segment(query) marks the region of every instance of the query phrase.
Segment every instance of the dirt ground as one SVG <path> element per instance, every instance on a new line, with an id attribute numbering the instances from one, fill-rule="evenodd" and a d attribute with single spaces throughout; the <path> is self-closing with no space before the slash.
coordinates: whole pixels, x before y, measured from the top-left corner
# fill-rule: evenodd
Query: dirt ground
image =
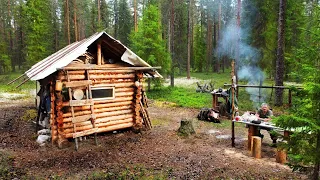
<path id="1" fill-rule="evenodd" d="M 244 179 L 307 179 L 306 175 L 293 172 L 288 166 L 276 163 L 274 149 L 269 145 L 271 141 L 267 132 L 263 132 L 265 136 L 263 144 L 262 159 L 257 160 L 252 158 L 246 148 L 246 128 L 241 125 L 236 125 L 236 147 L 232 149 L 230 140 L 231 128 L 231 122 L 227 120 L 220 124 L 195 120 L 198 109 L 192 109 L 176 107 L 169 103 L 150 102 L 149 112 L 153 123 L 153 129 L 137 134 L 129 130 L 107 133 L 98 135 L 99 146 L 94 145 L 94 141 L 91 137 L 79 143 L 79 151 L 74 150 L 73 142 L 70 142 L 70 147 L 59 149 L 54 145 L 49 144 L 41 147 L 35 142 L 36 138 L 34 123 L 30 120 L 22 118 L 28 110 L 35 108 L 32 101 L 12 101 L 10 102 L 0 102 L 0 179 L 24 178 L 29 179 L 39 178 L 50 179 L 142 179 Z M 180 120 L 185 118 L 194 120 L 196 134 L 188 137 L 181 137 L 176 134 L 180 124 Z"/>

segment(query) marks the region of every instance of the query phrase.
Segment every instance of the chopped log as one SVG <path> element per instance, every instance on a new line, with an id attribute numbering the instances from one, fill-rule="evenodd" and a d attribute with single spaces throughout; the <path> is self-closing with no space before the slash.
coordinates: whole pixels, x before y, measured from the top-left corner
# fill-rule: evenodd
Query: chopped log
<path id="1" fill-rule="evenodd" d="M 276 151 L 276 162 L 281 164 L 285 164 L 287 161 L 287 154 L 285 150 L 283 149 L 277 148 Z"/>
<path id="2" fill-rule="evenodd" d="M 258 159 L 261 159 L 261 137 L 256 136 L 252 136 L 252 141 L 251 145 L 252 143 L 251 153 L 252 157 L 254 157 Z"/>
<path id="3" fill-rule="evenodd" d="M 178 133 L 179 135 L 188 136 L 194 134 L 195 134 L 195 130 L 194 129 L 192 120 L 183 119 L 182 121 L 181 119 L 179 130 L 178 128 Z"/>
<path id="4" fill-rule="evenodd" d="M 249 125 L 248 132 L 248 150 L 251 151 L 251 148 L 252 136 L 257 136 L 259 133 L 258 127 L 257 126 Z"/>

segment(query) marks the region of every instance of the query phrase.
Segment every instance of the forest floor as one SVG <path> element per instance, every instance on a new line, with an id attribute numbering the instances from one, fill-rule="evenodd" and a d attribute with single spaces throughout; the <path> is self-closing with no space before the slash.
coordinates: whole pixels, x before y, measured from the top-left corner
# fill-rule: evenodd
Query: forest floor
<path id="1" fill-rule="evenodd" d="M 33 120 L 35 111 L 33 100 L 24 100 L 0 101 L 0 179 L 12 179 L 16 177 L 23 179 L 130 179 L 307 179 L 306 175 L 294 172 L 286 165 L 282 165 L 275 162 L 274 148 L 270 146 L 271 140 L 267 132 L 262 131 L 265 136 L 262 149 L 262 159 L 255 159 L 251 157 L 246 147 L 247 129 L 240 124 L 236 126 L 236 147 L 232 149 L 230 140 L 231 130 L 231 122 L 223 119 L 221 124 L 211 122 L 199 121 L 195 118 L 199 109 L 175 107 L 172 103 L 166 102 L 150 101 L 148 110 L 153 124 L 153 130 L 134 133 L 129 130 L 99 134 L 98 138 L 99 146 L 94 145 L 92 137 L 80 142 L 78 151 L 74 151 L 74 143 L 70 141 L 70 146 L 61 150 L 51 143 L 41 147 L 36 142 L 36 135 Z M 176 135 L 182 118 L 193 119 L 195 124 L 196 134 L 188 137 L 183 137 Z"/>

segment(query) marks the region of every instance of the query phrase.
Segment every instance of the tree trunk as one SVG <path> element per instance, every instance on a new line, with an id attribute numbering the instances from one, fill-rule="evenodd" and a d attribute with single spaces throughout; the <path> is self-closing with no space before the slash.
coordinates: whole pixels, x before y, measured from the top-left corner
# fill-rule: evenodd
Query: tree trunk
<path id="1" fill-rule="evenodd" d="M 207 18 L 207 57 L 206 72 L 209 72 L 210 63 L 211 59 L 211 43 L 212 35 L 211 33 L 212 29 L 211 31 L 212 27 L 212 22 L 210 18 L 209 11 L 207 13 L 208 20 Z"/>
<path id="2" fill-rule="evenodd" d="M 187 57 L 188 55 L 187 60 L 187 79 L 190 79 L 190 66 L 191 50 L 191 17 L 192 19 L 191 12 L 191 1 L 193 0 L 189 0 L 188 16 L 188 32 L 187 49 L 188 53 Z"/>
<path id="3" fill-rule="evenodd" d="M 10 42 L 9 53 L 7 54 L 10 54 L 11 64 L 12 72 L 15 72 L 15 59 L 13 55 L 14 51 L 13 50 L 13 42 L 12 31 L 11 18 L 12 20 L 11 15 L 10 0 L 8 0 L 8 16 L 9 22 L 8 20 L 9 32 L 9 44 Z"/>
<path id="4" fill-rule="evenodd" d="M 100 0 L 98 0 L 98 5 L 97 9 L 98 13 L 98 26 L 100 29 L 101 25 L 101 19 L 100 6 Z"/>
<path id="5" fill-rule="evenodd" d="M 138 31 L 137 20 L 137 0 L 134 0 L 134 29 L 136 33 Z"/>
<path id="6" fill-rule="evenodd" d="M 236 84 L 238 84 L 238 78 L 237 73 L 239 68 L 240 56 L 240 35 L 241 19 L 241 0 L 238 0 L 237 7 L 237 34 L 236 51 L 236 57 L 235 70 L 234 68 L 235 72 L 234 71 L 236 78 Z"/>
<path id="7" fill-rule="evenodd" d="M 314 167 L 314 169 L 312 177 L 313 180 L 318 180 L 319 178 L 320 162 L 320 151 L 319 153 L 320 145 L 320 132 L 318 132 L 317 135 L 317 141 L 316 148 L 317 152 L 316 161 Z"/>
<path id="8" fill-rule="evenodd" d="M 278 31 L 278 40 L 277 57 L 276 66 L 275 85 L 278 86 L 283 86 L 284 70 L 284 50 L 285 46 L 284 42 L 285 34 L 285 14 L 286 4 L 286 0 L 280 0 L 279 8 L 279 12 Z M 283 103 L 283 89 L 276 89 L 275 92 L 275 105 L 277 106 L 281 106 Z"/>
<path id="9" fill-rule="evenodd" d="M 67 28 L 67 34 L 68 44 L 71 44 L 70 35 L 70 27 L 69 12 L 69 4 L 68 0 L 66 0 L 66 14 Z"/>
<path id="10" fill-rule="evenodd" d="M 77 9 L 76 4 L 76 0 L 74 0 L 73 3 L 73 7 L 74 11 L 73 9 L 74 13 L 74 29 L 75 33 L 74 31 L 75 37 L 75 41 L 78 41 L 79 40 L 78 37 L 77 22 L 77 12 L 76 14 Z"/>
<path id="11" fill-rule="evenodd" d="M 118 29 L 118 11 L 117 13 L 118 9 L 118 0 L 115 0 L 114 3 L 114 15 L 115 13 L 114 20 L 114 24 L 115 22 L 114 27 L 114 35 L 115 39 L 119 38 L 117 37 Z"/>
<path id="12" fill-rule="evenodd" d="M 173 51 L 174 53 L 174 0 L 171 0 L 171 23 L 170 21 L 171 29 L 170 27 L 171 31 L 171 55 L 172 61 L 171 66 L 170 83 L 171 87 L 174 87 L 174 71 L 175 63 L 174 56 L 175 58 Z"/>

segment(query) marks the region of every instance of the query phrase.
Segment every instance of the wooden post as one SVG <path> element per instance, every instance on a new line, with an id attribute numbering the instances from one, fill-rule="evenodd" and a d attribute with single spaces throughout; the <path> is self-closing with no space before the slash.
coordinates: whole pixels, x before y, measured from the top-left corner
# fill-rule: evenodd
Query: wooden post
<path id="1" fill-rule="evenodd" d="M 231 85 L 232 95 L 232 113 L 231 120 L 233 120 L 234 118 L 234 108 L 235 110 L 234 105 L 234 84 L 233 84 L 234 68 L 235 63 L 234 60 L 233 60 L 231 64 L 232 69 L 231 72 L 231 79 L 232 87 Z M 232 123 L 232 138 L 231 136 L 232 143 L 232 147 L 235 147 L 235 136 L 234 127 L 234 123 L 235 122 L 231 121 Z"/>
<path id="2" fill-rule="evenodd" d="M 285 150 L 283 149 L 281 149 L 277 148 L 276 151 L 276 162 L 279 163 L 283 164 L 286 163 L 287 159 L 287 154 Z"/>
<path id="3" fill-rule="evenodd" d="M 101 65 L 102 64 L 101 57 L 101 41 L 98 41 L 97 46 L 97 65 Z"/>
<path id="4" fill-rule="evenodd" d="M 255 136 L 253 136 L 252 139 L 251 145 L 252 143 L 251 151 L 252 157 L 254 157 L 258 159 L 261 159 L 261 137 Z"/>
<path id="5" fill-rule="evenodd" d="M 259 133 L 258 127 L 253 125 L 247 125 L 249 126 L 248 129 L 248 150 L 251 151 L 251 148 L 252 136 L 257 136 Z"/>

